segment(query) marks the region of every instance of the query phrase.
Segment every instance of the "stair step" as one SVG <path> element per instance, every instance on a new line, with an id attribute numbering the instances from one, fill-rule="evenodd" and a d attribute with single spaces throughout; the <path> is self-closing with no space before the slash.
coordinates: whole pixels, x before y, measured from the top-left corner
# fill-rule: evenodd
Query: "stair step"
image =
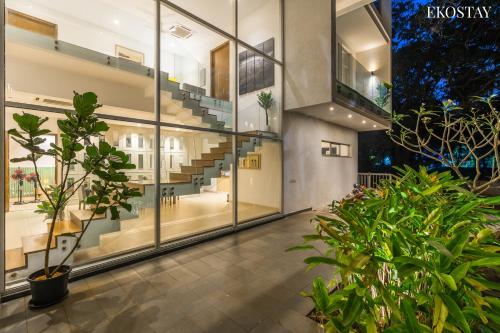
<path id="1" fill-rule="evenodd" d="M 232 149 L 231 148 L 223 147 L 212 147 L 214 148 L 210 148 L 210 152 L 213 153 L 231 153 Z"/>
<path id="2" fill-rule="evenodd" d="M 79 224 L 83 221 L 88 221 L 92 215 L 92 211 L 90 209 L 86 209 L 84 210 L 80 210 L 70 211 L 70 220 Z M 95 214 L 93 218 L 93 221 L 98 220 L 105 219 L 107 215 L 103 214 Z"/>
<path id="3" fill-rule="evenodd" d="M 48 237 L 48 233 L 41 234 L 29 236 L 22 237 L 22 245 L 23 253 L 26 254 L 44 251 L 46 248 Z M 52 237 L 51 245 L 50 248 L 52 249 L 56 247 L 56 242 L 55 237 Z"/>
<path id="4" fill-rule="evenodd" d="M 54 235 L 59 235 L 67 233 L 77 233 L 81 231 L 81 224 L 79 221 L 71 220 L 63 220 L 65 221 L 56 222 L 54 229 Z M 52 224 L 53 223 L 49 222 L 47 224 L 47 232 L 49 232 Z"/>
<path id="5" fill-rule="evenodd" d="M 227 141 L 225 142 L 220 142 L 218 146 L 222 148 L 227 148 L 231 149 L 232 147 L 232 143 L 231 141 Z"/>
<path id="6" fill-rule="evenodd" d="M 209 160 L 201 159 L 199 160 L 192 160 L 192 165 L 196 167 L 206 167 L 213 166 L 214 164 L 214 160 Z"/>
<path id="7" fill-rule="evenodd" d="M 225 154 L 223 153 L 202 153 L 202 156 L 201 156 L 203 160 L 224 160 L 225 158 Z"/>
<path id="8" fill-rule="evenodd" d="M 203 169 L 202 167 L 188 166 L 181 166 L 181 173 L 196 174 L 201 174 L 203 173 Z M 203 153 L 202 155 L 204 155 Z"/>
<path id="9" fill-rule="evenodd" d="M 5 251 L 5 269 L 7 272 L 9 271 L 21 269 L 25 267 L 26 267 L 26 257 L 23 252 L 23 248 L 17 248 L 13 249 L 10 249 Z"/>
<path id="10" fill-rule="evenodd" d="M 169 174 L 170 180 L 176 181 L 180 181 L 191 182 L 192 180 L 192 174 L 190 173 L 178 173 L 172 172 Z"/>

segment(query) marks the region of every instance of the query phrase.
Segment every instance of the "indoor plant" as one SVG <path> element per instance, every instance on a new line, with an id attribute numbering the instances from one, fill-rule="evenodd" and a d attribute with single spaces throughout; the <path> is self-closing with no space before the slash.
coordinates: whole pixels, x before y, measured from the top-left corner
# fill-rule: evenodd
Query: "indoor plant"
<path id="1" fill-rule="evenodd" d="M 313 281 L 312 293 L 305 295 L 312 298 L 316 307 L 314 317 L 320 320 L 327 332 L 496 332 L 500 329 L 500 303 L 495 295 L 500 288 L 500 283 L 494 279 L 488 270 L 498 271 L 500 264 L 499 243 L 490 226 L 499 222 L 500 212 L 490 207 L 500 201 L 500 197 L 483 198 L 465 189 L 461 180 L 454 180 L 450 173 L 429 173 L 423 168 L 417 171 L 407 167 L 392 181 L 386 181 L 377 189 L 364 189 L 364 197 L 355 197 L 332 204 L 331 216 L 320 215 L 315 218 L 317 233 L 304 236 L 305 243 L 292 249 L 319 249 L 312 243 L 318 241 L 326 245 L 327 250 L 304 260 L 311 267 L 321 264 L 332 265 L 335 270 L 334 279 L 325 283 L 321 277 Z"/>
<path id="2" fill-rule="evenodd" d="M 269 120 L 269 111 L 271 107 L 272 107 L 274 103 L 274 99 L 272 96 L 272 92 L 270 91 L 266 93 L 266 92 L 262 91 L 257 95 L 258 101 L 259 106 L 264 109 L 266 117 L 266 131 L 270 131 Z"/>
<path id="3" fill-rule="evenodd" d="M 30 304 L 35 307 L 41 307 L 53 304 L 63 299 L 67 293 L 67 282 L 71 268 L 65 264 L 77 247 L 96 214 L 110 213 L 112 219 L 119 219 L 119 207 L 129 211 L 133 208 L 127 201 L 130 197 L 140 196 L 139 192 L 126 186 L 128 179 L 123 170 L 136 168 L 129 163 L 126 154 L 109 145 L 104 140 L 95 145 L 90 139 L 100 135 L 110 129 L 104 121 L 99 121 L 94 111 L 102 105 L 97 103 L 97 97 L 92 91 L 81 94 L 75 92 L 73 100 L 74 111 L 65 112 L 66 118 L 56 121 L 60 131 L 61 145 L 51 144 L 51 149 L 41 149 L 44 140 L 43 136 L 50 133 L 50 129 L 43 129 L 42 126 L 48 119 L 30 113 L 16 114 L 13 117 L 19 129 L 10 129 L 8 132 L 14 140 L 29 152 L 26 157 L 11 159 L 12 163 L 30 161 L 33 165 L 38 186 L 44 196 L 36 212 L 44 214 L 51 221 L 46 245 L 43 268 L 31 274 L 28 278 L 30 285 L 32 297 Z M 55 266 L 49 267 L 50 250 L 56 224 L 69 200 L 91 176 L 93 193 L 85 201 L 92 206 L 92 213 L 87 223 L 80 232 L 72 235 L 77 239 L 66 256 Z M 58 161 L 61 178 L 60 183 L 47 188 L 40 181 L 37 160 L 44 155 L 53 157 Z M 68 175 L 71 168 L 78 164 L 84 171 L 83 176 L 73 182 L 71 187 L 68 183 Z"/>

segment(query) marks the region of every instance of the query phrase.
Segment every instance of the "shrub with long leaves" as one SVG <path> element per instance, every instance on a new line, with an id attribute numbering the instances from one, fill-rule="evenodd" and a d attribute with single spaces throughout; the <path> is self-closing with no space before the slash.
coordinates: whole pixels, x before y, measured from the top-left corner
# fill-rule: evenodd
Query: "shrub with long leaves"
<path id="1" fill-rule="evenodd" d="M 318 315 L 325 319 L 322 324 L 327 332 L 500 332 L 500 301 L 497 297 L 500 284 L 495 279 L 499 271 L 500 259 L 500 247 L 494 231 L 500 218 L 500 213 L 491 207 L 500 202 L 500 197 L 483 198 L 465 189 L 463 181 L 454 179 L 450 173 L 428 173 L 424 167 L 417 171 L 408 167 L 399 170 L 394 180 L 384 182 L 378 189 L 366 189 L 364 198 L 333 202 L 330 214 L 319 215 L 313 219 L 318 233 L 304 236 L 305 243 L 288 250 L 318 249 L 316 242 L 324 242 L 329 250 L 305 259 L 310 268 L 322 264 L 331 265 L 336 273 L 331 281 L 324 281 L 320 276 L 313 281 L 311 294 L 305 295 L 313 299 Z"/>

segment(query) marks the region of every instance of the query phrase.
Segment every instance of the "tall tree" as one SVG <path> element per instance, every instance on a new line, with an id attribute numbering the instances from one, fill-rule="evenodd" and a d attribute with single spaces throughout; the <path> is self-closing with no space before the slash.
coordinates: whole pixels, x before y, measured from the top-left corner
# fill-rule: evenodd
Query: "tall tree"
<path id="1" fill-rule="evenodd" d="M 498 91 L 499 78 L 496 74 L 499 66 L 499 23 L 495 1 L 489 0 L 455 1 L 432 1 L 393 0 L 393 32 L 392 49 L 393 109 L 398 113 L 412 115 L 409 109 L 418 109 L 423 102 L 430 108 L 437 108 L 445 99 L 451 99 L 467 110 L 471 96 L 486 96 Z M 389 160 L 395 165 L 409 164 L 414 166 L 423 163 L 414 154 L 394 145 L 383 132 L 368 132 L 359 134 L 359 159 L 360 171 L 390 171 Z M 426 18 L 428 5 L 437 6 L 457 6 L 491 7 L 488 19 L 450 19 L 446 18 L 434 19 Z M 377 148 L 373 146 L 372 142 L 378 142 Z"/>

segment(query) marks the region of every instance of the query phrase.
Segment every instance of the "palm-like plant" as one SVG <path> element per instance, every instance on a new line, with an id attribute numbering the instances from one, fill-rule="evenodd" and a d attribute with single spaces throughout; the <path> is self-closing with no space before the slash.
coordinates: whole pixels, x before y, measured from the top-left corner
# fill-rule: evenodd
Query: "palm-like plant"
<path id="1" fill-rule="evenodd" d="M 262 91 L 262 92 L 257 95 L 258 101 L 259 106 L 265 110 L 266 120 L 266 125 L 268 128 L 269 124 L 269 111 L 275 102 L 271 91 L 267 92 Z"/>
<path id="2" fill-rule="evenodd" d="M 336 277 L 326 283 L 321 277 L 314 280 L 312 293 L 306 295 L 313 298 L 317 311 L 324 320 L 326 332 L 500 332 L 500 301 L 494 295 L 500 288 L 500 284 L 490 278 L 500 267 L 499 241 L 493 234 L 491 225 L 499 223 L 500 212 L 490 207 L 500 202 L 500 197 L 482 198 L 463 188 L 464 181 L 454 180 L 450 173 L 429 173 L 423 168 L 418 171 L 406 167 L 394 181 L 387 181 L 377 190 L 366 190 L 364 199 L 356 198 L 333 203 L 331 216 L 320 215 L 315 218 L 317 233 L 304 236 L 305 243 L 292 249 L 317 249 L 311 242 L 320 241 L 327 245 L 328 250 L 320 255 L 307 258 L 305 262 L 311 267 L 321 264 L 331 265 L 335 269 Z"/>

